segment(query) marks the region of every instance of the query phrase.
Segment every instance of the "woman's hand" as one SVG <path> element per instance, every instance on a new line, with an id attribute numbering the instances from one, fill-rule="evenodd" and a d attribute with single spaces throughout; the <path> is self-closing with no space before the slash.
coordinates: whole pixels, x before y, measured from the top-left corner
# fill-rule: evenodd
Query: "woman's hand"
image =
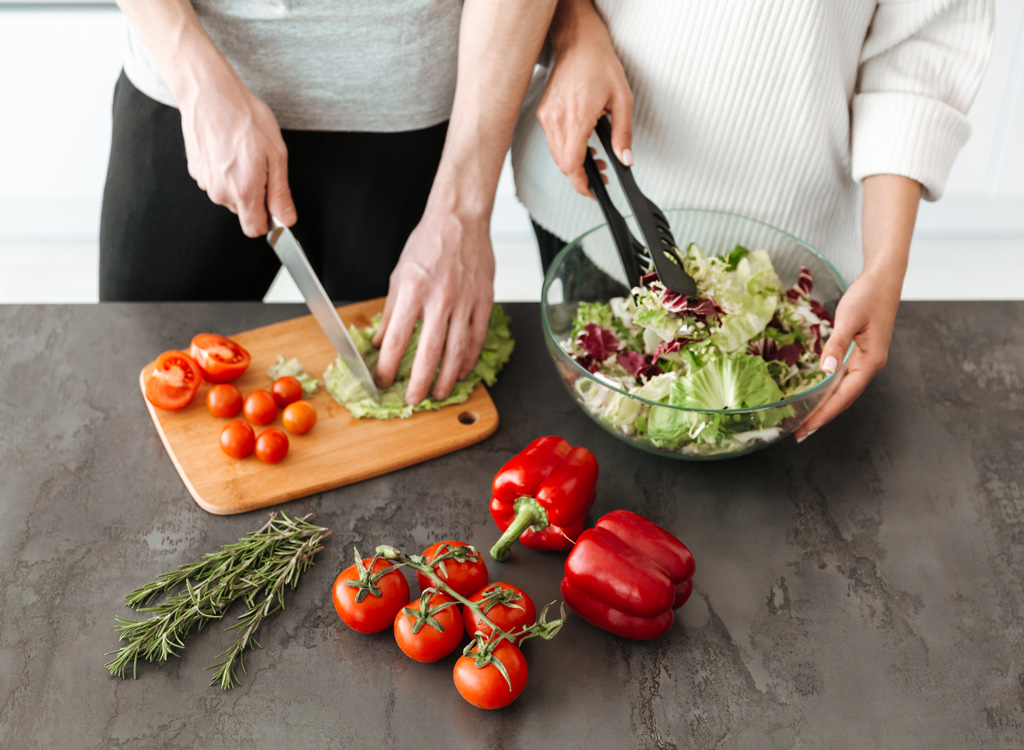
<path id="1" fill-rule="evenodd" d="M 824 346 L 821 357 L 821 369 L 829 373 L 835 372 L 845 356 L 851 342 L 855 344 L 846 369 L 836 388 L 815 410 L 795 434 L 797 441 L 801 442 L 848 408 L 863 392 L 871 380 L 881 372 L 886 365 L 900 298 L 901 278 L 883 278 L 866 273 L 859 276 L 850 286 L 837 305 L 834 330 Z"/>
<path id="2" fill-rule="evenodd" d="M 796 441 L 801 442 L 849 407 L 861 394 L 872 379 L 880 373 L 886 364 L 896 318 L 922 187 L 917 181 L 899 175 L 875 175 L 864 178 L 863 222 L 864 270 L 850 286 L 837 305 L 834 330 L 822 350 L 821 369 L 831 374 L 837 370 L 852 341 L 855 345 L 846 370 L 836 388 L 815 410 L 795 433 Z"/>
<path id="3" fill-rule="evenodd" d="M 591 195 L 583 165 L 589 139 L 599 118 L 605 114 L 611 114 L 613 151 L 624 165 L 633 166 L 631 147 L 632 137 L 633 96 L 622 66 L 614 50 L 606 27 L 589 0 L 562 0 L 553 19 L 551 35 L 554 51 L 554 60 L 549 78 L 537 110 L 537 118 L 546 136 L 550 152 L 561 171 L 569 177 L 575 190 L 586 197 Z M 602 170 L 606 165 L 599 161 L 598 165 Z"/>

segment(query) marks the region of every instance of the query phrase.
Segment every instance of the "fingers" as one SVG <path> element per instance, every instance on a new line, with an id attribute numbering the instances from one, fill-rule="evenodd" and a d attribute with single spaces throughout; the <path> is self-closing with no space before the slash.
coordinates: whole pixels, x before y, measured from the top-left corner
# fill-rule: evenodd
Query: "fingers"
<path id="1" fill-rule="evenodd" d="M 860 350 L 856 350 L 851 356 L 850 366 L 834 391 L 811 415 L 795 434 L 797 441 L 801 442 L 811 434 L 830 422 L 849 407 L 861 395 L 875 375 L 877 370 L 872 363 L 865 361 L 867 359 Z"/>
<path id="2" fill-rule="evenodd" d="M 616 156 L 623 165 L 629 167 L 633 166 L 633 155 L 631 150 L 633 134 L 633 97 L 631 91 L 627 88 L 616 93 L 610 104 L 612 131 L 612 147 Z"/>
<path id="3" fill-rule="evenodd" d="M 468 376 L 475 366 L 480 356 L 485 343 L 490 321 L 491 312 L 493 307 L 493 294 L 480 300 L 474 310 L 469 324 L 470 336 L 469 343 L 462 364 L 459 375 L 459 379 L 463 379 Z"/>
<path id="4" fill-rule="evenodd" d="M 395 308 L 380 344 L 380 353 L 374 375 L 377 385 L 383 388 L 390 386 L 394 381 L 404 352 L 413 332 L 418 316 L 418 310 L 408 305 L 402 305 Z"/>
<path id="5" fill-rule="evenodd" d="M 270 214 L 287 226 L 292 226 L 298 218 L 289 186 L 287 150 L 282 140 L 279 147 L 274 149 L 271 153 L 268 160 L 268 175 L 266 193 L 266 204 L 269 210 Z"/>
<path id="6" fill-rule="evenodd" d="M 468 310 L 457 310 L 452 316 L 449 321 L 443 359 L 440 370 L 434 383 L 431 393 L 432 398 L 439 401 L 446 399 L 451 393 L 457 379 L 459 379 L 470 338 L 470 315 Z"/>
<path id="7" fill-rule="evenodd" d="M 387 331 L 388 326 L 394 309 L 397 294 L 391 294 L 389 289 L 389 293 L 386 299 L 380 322 L 372 338 L 371 342 L 374 347 L 380 348 Z M 391 286 L 389 281 L 389 287 Z"/>

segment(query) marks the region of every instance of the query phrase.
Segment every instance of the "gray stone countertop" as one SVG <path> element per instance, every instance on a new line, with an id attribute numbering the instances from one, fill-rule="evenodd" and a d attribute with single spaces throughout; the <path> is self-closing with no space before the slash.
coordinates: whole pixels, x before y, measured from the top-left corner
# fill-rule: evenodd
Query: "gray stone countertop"
<path id="1" fill-rule="evenodd" d="M 313 568 L 257 636 L 264 647 L 247 655 L 242 687 L 223 693 L 203 670 L 231 642 L 223 621 L 189 637 L 182 659 L 139 666 L 138 680 L 112 678 L 103 666 L 118 643 L 114 628 L 126 592 L 261 526 L 265 511 L 226 517 L 208 515 L 193 502 L 162 447 L 137 388 L 141 364 L 203 330 L 238 331 L 299 315 L 303 308 L 245 303 L 0 307 L 0 748 L 430 747 L 463 748 L 965 748 L 1020 748 L 1024 737 L 1024 303 L 918 303 L 902 306 L 888 367 L 853 408 L 801 445 L 790 441 L 740 459 L 702 464 L 661 459 L 626 446 L 595 426 L 564 393 L 543 344 L 537 305 L 508 304 L 518 348 L 492 393 L 502 419 L 497 433 L 476 446 L 414 467 L 282 505 L 290 516 L 311 512 L 334 532 Z M 330 603 L 333 578 L 351 562 L 353 544 L 366 551 L 383 542 L 414 551 L 452 537 L 488 549 L 497 535 L 487 511 L 490 478 L 509 457 L 542 434 L 558 434 L 595 452 L 602 470 L 593 518 L 616 508 L 631 508 L 671 530 L 690 547 L 697 562 L 694 594 L 668 635 L 650 643 L 621 640 L 572 617 L 556 640 L 528 642 L 529 685 L 510 708 L 483 712 L 464 702 L 451 684 L 454 656 L 432 665 L 415 664 L 399 651 L 390 633 L 364 636 L 343 626 Z M 489 563 L 491 577 L 522 585 L 540 603 L 557 599 L 563 557 L 515 547 L 511 563 Z"/>

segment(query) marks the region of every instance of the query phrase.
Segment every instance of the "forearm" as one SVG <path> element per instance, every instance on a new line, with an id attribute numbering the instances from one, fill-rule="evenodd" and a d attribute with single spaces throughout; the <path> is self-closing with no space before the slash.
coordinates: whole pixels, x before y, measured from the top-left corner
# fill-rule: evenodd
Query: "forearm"
<path id="1" fill-rule="evenodd" d="M 241 83 L 232 67 L 207 34 L 189 0 L 116 0 L 131 27 L 141 40 L 152 57 L 161 76 L 179 105 L 192 99 L 206 83 L 215 82 Z"/>
<path id="2" fill-rule="evenodd" d="M 921 184 L 913 179 L 897 175 L 878 174 L 864 178 L 862 225 L 862 235 L 864 258 L 863 274 L 873 277 L 877 283 L 884 284 L 898 294 L 906 272 L 911 242 L 922 190 Z"/>
<path id="3" fill-rule="evenodd" d="M 517 117 L 552 16 L 555 0 L 466 0 L 461 20 L 456 93 L 444 149 L 427 208 L 439 208 L 477 219 L 489 219 L 505 154 L 509 146 Z"/>
<path id="4" fill-rule="evenodd" d="M 565 50 L 572 47 L 581 37 L 585 38 L 596 31 L 607 35 L 607 30 L 602 19 L 593 4 L 593 0 L 559 0 L 551 25 L 550 33 L 556 65 L 559 55 Z"/>

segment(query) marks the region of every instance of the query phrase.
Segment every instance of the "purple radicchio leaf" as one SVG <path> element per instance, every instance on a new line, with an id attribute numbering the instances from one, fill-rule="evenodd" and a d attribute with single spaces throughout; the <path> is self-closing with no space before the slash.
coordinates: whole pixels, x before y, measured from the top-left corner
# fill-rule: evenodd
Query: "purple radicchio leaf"
<path id="1" fill-rule="evenodd" d="M 811 311 L 821 319 L 827 321 L 830 325 L 834 325 L 834 316 L 826 309 L 817 300 L 811 299 L 810 302 Z"/>
<path id="2" fill-rule="evenodd" d="M 578 345 L 591 357 L 599 363 L 604 361 L 612 354 L 619 350 L 620 344 L 615 335 L 603 327 L 591 323 L 586 325 L 585 329 L 578 337 Z"/>
<path id="3" fill-rule="evenodd" d="M 781 361 L 790 366 L 794 365 L 799 361 L 802 351 L 800 344 L 795 342 L 791 344 L 780 347 L 778 341 L 770 337 L 765 337 L 749 343 L 747 350 L 749 354 L 762 357 L 766 361 Z"/>
<path id="4" fill-rule="evenodd" d="M 813 288 L 813 282 L 811 272 L 806 267 L 802 267 L 796 284 L 786 292 L 786 296 L 790 301 L 794 301 L 800 298 L 808 298 Z"/>
<path id="5" fill-rule="evenodd" d="M 822 353 L 822 341 L 821 328 L 820 324 L 813 324 L 810 328 L 813 339 L 812 350 L 814 354 L 819 355 Z"/>
<path id="6" fill-rule="evenodd" d="M 662 374 L 662 370 L 656 362 L 656 357 L 646 358 L 641 354 L 633 351 L 623 351 L 618 353 L 617 358 L 618 363 L 635 377 L 641 378 L 645 382 L 649 380 L 656 375 Z"/>

